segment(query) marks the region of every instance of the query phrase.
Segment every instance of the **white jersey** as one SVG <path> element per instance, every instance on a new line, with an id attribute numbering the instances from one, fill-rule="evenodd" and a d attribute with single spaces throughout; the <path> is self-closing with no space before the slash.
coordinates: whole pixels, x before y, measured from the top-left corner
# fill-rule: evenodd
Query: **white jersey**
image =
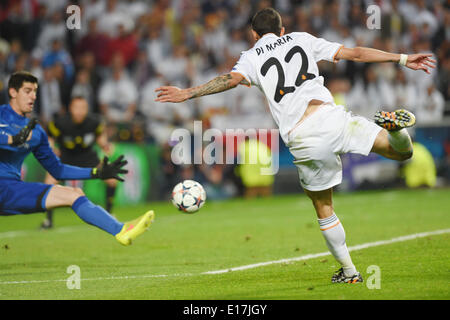
<path id="1" fill-rule="evenodd" d="M 272 33 L 266 34 L 255 43 L 254 47 L 241 53 L 240 58 L 231 71 L 239 73 L 246 78 L 249 83 L 260 88 L 268 100 L 272 115 L 279 128 L 283 142 L 288 143 L 288 134 L 295 126 L 303 115 L 310 101 L 314 99 L 333 103 L 333 98 L 330 92 L 324 85 L 324 79 L 319 74 L 317 62 L 321 60 L 334 61 L 337 54 L 342 45 L 324 40 L 303 32 L 294 32 L 279 37 Z"/>

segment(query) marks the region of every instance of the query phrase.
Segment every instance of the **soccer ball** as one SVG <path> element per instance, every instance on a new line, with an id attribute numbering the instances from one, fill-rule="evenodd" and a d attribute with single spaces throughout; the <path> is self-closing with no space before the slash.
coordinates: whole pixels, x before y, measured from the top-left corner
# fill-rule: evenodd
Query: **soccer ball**
<path id="1" fill-rule="evenodd" d="M 194 213 L 198 211 L 204 204 L 206 200 L 206 193 L 202 185 L 196 181 L 190 180 L 185 180 L 176 185 L 173 190 L 171 200 L 174 206 L 180 210 L 186 213 Z"/>

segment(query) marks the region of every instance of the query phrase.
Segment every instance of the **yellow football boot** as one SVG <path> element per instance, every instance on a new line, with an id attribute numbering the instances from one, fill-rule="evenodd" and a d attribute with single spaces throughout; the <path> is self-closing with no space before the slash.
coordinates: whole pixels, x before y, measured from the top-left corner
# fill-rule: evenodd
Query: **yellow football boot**
<path id="1" fill-rule="evenodd" d="M 122 229 L 115 237 L 117 241 L 123 245 L 127 246 L 131 244 L 133 240 L 146 231 L 149 227 L 153 221 L 155 216 L 154 212 L 151 210 L 146 213 L 140 217 L 134 220 L 125 223 Z"/>

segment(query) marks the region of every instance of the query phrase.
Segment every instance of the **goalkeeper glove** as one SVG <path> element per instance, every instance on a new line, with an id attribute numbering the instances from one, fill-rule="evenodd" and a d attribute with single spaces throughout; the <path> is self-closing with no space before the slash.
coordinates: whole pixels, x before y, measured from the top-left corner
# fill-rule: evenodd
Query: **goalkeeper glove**
<path id="1" fill-rule="evenodd" d="M 117 174 L 125 174 L 129 171 L 122 168 L 128 163 L 125 159 L 123 155 L 122 155 L 114 161 L 110 163 L 107 156 L 104 157 L 101 165 L 97 168 L 93 168 L 91 174 L 91 178 L 108 179 L 113 178 L 121 181 L 125 181 Z"/>
<path id="2" fill-rule="evenodd" d="M 21 129 L 17 135 L 12 136 L 12 146 L 19 146 L 25 143 L 26 142 L 28 137 L 31 132 L 35 127 L 38 121 L 36 118 L 32 118 L 28 123 L 28 124 Z"/>

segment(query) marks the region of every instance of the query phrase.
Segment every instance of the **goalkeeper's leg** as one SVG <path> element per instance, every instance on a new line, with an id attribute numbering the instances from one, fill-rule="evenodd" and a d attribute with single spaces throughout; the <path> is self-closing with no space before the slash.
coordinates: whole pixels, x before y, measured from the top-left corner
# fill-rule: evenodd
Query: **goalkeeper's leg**
<path id="1" fill-rule="evenodd" d="M 119 221 L 101 207 L 92 203 L 84 194 L 80 188 L 75 188 L 57 185 L 50 188 L 50 190 L 45 201 L 45 206 L 47 210 L 59 207 L 71 206 L 74 212 L 86 223 L 93 225 L 115 236 L 118 241 L 123 244 L 131 244 L 131 240 L 133 240 L 147 229 L 153 219 L 153 214 L 147 214 L 141 217 L 144 221 L 137 226 L 140 232 L 135 229 L 127 239 L 130 238 L 130 241 L 123 242 L 117 237 L 120 233 L 121 237 L 124 231 L 130 232 L 133 228 L 130 229 L 126 228 L 126 224 Z"/>
<path id="2" fill-rule="evenodd" d="M 58 185 L 54 185 L 49 192 L 45 203 L 47 211 L 57 207 L 71 206 L 75 213 L 85 222 L 95 226 L 113 235 L 119 233 L 124 224 L 118 221 L 103 208 L 92 203 L 85 195 L 82 189 Z"/>

